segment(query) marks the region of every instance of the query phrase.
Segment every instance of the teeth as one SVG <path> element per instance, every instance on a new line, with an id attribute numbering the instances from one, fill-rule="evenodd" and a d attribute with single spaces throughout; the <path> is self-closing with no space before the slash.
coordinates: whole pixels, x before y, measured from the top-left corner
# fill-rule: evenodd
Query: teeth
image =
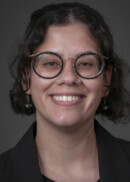
<path id="1" fill-rule="evenodd" d="M 79 100 L 80 97 L 78 96 L 53 96 L 54 99 L 58 101 L 70 102 Z"/>

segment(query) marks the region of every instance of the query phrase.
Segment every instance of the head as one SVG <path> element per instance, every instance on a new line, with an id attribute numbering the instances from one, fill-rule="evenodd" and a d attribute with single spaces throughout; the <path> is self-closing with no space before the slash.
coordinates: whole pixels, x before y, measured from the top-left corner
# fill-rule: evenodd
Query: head
<path id="1" fill-rule="evenodd" d="M 81 25 L 86 27 L 86 34 L 89 34 L 91 38 L 95 43 L 98 48 L 100 54 L 108 58 L 107 65 L 104 70 L 103 76 L 107 75 L 109 69 L 111 68 L 112 75 L 110 80 L 104 86 L 104 90 L 106 90 L 106 95 L 103 96 L 95 110 L 96 114 L 100 114 L 107 117 L 109 119 L 115 120 L 123 117 L 124 107 L 126 104 L 124 94 L 125 94 L 123 73 L 123 68 L 124 62 L 115 54 L 113 44 L 113 39 L 108 26 L 106 24 L 102 16 L 98 12 L 86 5 L 78 3 L 64 3 L 60 4 L 54 4 L 46 6 L 36 11 L 32 14 L 30 22 L 27 27 L 23 41 L 23 43 L 19 45 L 19 50 L 16 57 L 14 59 L 12 64 L 14 67 L 14 63 L 18 63 L 17 70 L 15 77 L 15 82 L 13 87 L 10 92 L 10 96 L 12 105 L 15 111 L 18 113 L 30 114 L 35 113 L 35 106 L 31 107 L 31 109 L 25 109 L 26 98 L 26 94 L 30 94 L 31 81 L 32 63 L 32 58 L 29 56 L 35 53 L 42 51 L 42 46 L 50 34 L 47 32 L 51 29 L 51 33 L 56 30 L 50 27 L 66 27 L 74 25 Z M 103 97 L 106 97 L 106 101 L 108 106 L 107 110 L 103 110 L 103 105 L 104 101 Z"/>

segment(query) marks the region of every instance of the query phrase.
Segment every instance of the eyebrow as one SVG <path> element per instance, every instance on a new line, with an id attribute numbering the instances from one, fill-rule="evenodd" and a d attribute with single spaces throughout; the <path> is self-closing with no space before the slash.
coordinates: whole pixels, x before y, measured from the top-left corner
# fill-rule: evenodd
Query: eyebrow
<path id="1" fill-rule="evenodd" d="M 30 57 L 32 57 L 36 55 L 40 55 L 38 54 L 42 53 L 46 52 L 44 53 L 50 52 L 56 54 L 57 54 L 65 59 L 66 59 L 62 53 L 55 51 L 57 52 L 51 51 L 47 50 L 49 51 L 45 50 L 47 51 L 41 51 L 37 53 L 31 54 Z M 89 51 L 84 51 L 79 53 L 75 55 L 75 59 L 76 58 L 81 55 L 83 54 L 94 53 L 98 54 L 98 53 L 94 51 L 88 50 Z"/>
<path id="2" fill-rule="evenodd" d="M 87 51 L 81 52 L 77 54 L 76 53 L 76 57 L 80 56 L 82 54 L 94 53 L 98 54 L 98 53 L 94 51 L 89 50 Z"/>
<path id="3" fill-rule="evenodd" d="M 91 50 L 88 50 L 88 51 L 83 51 L 83 52 L 80 52 L 74 56 L 77 57 L 83 54 L 88 54 L 88 53 L 96 53 L 96 54 L 99 54 L 96 52 Z M 64 58 L 64 55 L 61 52 L 57 52 L 58 51 L 54 52 L 54 51 L 45 51 L 45 52 L 52 52 L 52 53 L 55 53 Z M 43 51 L 44 52 L 44 51 Z"/>

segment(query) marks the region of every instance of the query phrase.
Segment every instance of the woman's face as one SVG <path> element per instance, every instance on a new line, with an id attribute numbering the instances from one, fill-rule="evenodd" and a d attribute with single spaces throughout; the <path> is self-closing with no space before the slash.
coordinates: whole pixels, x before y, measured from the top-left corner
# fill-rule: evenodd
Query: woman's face
<path id="1" fill-rule="evenodd" d="M 78 76 L 75 71 L 73 67 L 73 59 L 68 59 L 65 63 L 64 68 L 62 72 L 58 77 L 51 79 L 44 79 L 36 75 L 32 69 L 31 72 L 31 84 L 30 88 L 27 93 L 32 95 L 33 102 L 36 108 L 36 116 L 38 122 L 49 122 L 49 123 L 59 127 L 71 127 L 76 125 L 78 126 L 82 123 L 86 123 L 90 121 L 93 121 L 95 113 L 100 102 L 101 98 L 106 96 L 107 92 L 104 85 L 109 85 L 111 74 L 110 69 L 105 75 L 103 74 L 98 77 L 94 79 L 84 79 Z M 50 26 L 46 34 L 46 37 L 43 43 L 36 49 L 34 53 L 37 53 L 46 51 L 50 51 L 58 54 L 65 58 L 74 58 L 78 55 L 82 53 L 90 51 L 95 53 L 102 54 L 96 42 L 85 25 L 83 24 L 72 24 L 74 25 L 60 26 Z M 65 100 L 70 99 L 70 102 Z"/>

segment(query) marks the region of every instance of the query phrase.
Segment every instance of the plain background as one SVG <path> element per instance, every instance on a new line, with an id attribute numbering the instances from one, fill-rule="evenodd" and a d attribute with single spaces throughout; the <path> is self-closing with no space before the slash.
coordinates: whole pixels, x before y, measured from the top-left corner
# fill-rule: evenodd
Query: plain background
<path id="1" fill-rule="evenodd" d="M 11 108 L 8 93 L 12 85 L 13 81 L 9 73 L 8 65 L 9 65 L 11 53 L 15 51 L 17 43 L 20 41 L 23 36 L 26 27 L 29 21 L 30 16 L 33 11 L 40 8 L 44 5 L 51 3 L 64 2 L 74 2 L 73 0 L 67 1 L 59 0 L 33 0 L 35 1 L 29 0 L 3 0 L 0 4 L 0 65 L 0 118 L 1 116 L 0 123 L 0 153 L 4 152 L 15 145 L 19 140 L 28 128 L 33 121 L 35 120 L 35 116 L 24 116 L 16 115 Z M 85 3 L 98 10 L 104 17 L 112 32 L 114 38 L 115 44 L 115 49 L 118 54 L 122 57 L 130 64 L 129 56 L 130 54 L 130 10 L 129 12 L 130 6 L 130 0 L 115 0 L 111 1 L 107 0 L 80 0 L 80 2 Z M 118 126 L 114 125 L 109 121 L 101 121 L 102 125 L 114 135 L 123 139 L 130 140 L 130 124 L 126 125 L 119 124 Z"/>

